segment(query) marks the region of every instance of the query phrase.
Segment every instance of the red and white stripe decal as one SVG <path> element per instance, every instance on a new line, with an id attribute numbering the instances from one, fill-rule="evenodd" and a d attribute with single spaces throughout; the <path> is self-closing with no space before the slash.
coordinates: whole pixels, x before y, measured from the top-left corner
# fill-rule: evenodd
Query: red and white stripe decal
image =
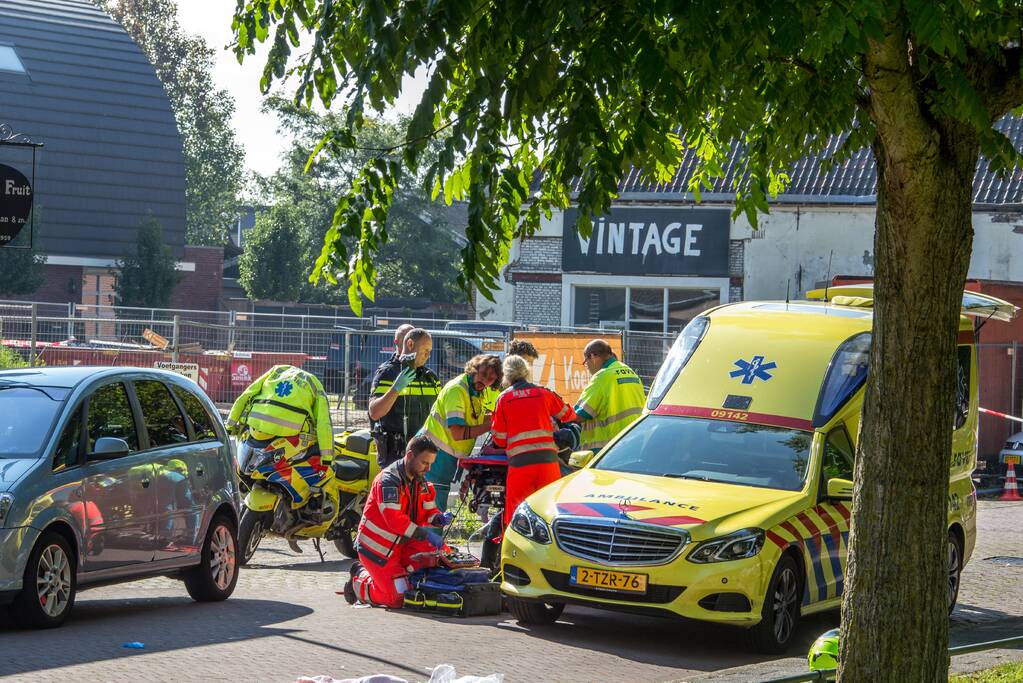
<path id="1" fill-rule="evenodd" d="M 771 426 L 799 429 L 806 431 L 813 431 L 812 421 L 808 420 L 776 415 L 724 409 L 716 409 L 691 406 L 669 405 L 661 405 L 652 412 L 656 415 L 668 415 L 698 417 L 717 419 L 735 422 L 747 422 Z"/>

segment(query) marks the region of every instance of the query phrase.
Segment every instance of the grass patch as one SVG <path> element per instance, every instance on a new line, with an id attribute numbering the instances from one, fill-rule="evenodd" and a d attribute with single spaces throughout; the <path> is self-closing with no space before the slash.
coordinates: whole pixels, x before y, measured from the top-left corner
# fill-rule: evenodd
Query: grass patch
<path id="1" fill-rule="evenodd" d="M 1019 662 L 1013 662 L 970 674 L 953 676 L 950 680 L 950 683 L 1015 683 L 1023 681 L 1023 661 Z"/>

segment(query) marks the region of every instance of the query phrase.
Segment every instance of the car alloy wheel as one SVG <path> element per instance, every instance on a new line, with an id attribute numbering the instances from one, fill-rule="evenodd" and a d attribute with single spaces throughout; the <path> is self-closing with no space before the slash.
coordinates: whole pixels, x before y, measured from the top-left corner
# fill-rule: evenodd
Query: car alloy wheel
<path id="1" fill-rule="evenodd" d="M 777 643 L 785 643 L 791 637 L 795 622 L 794 611 L 798 609 L 797 598 L 798 579 L 791 568 L 785 567 L 778 578 L 773 597 L 773 608 L 774 619 L 773 628 Z"/>
<path id="2" fill-rule="evenodd" d="M 210 571 L 212 580 L 219 590 L 225 590 L 230 586 L 236 571 L 236 552 L 234 540 L 229 530 L 225 526 L 221 525 L 215 529 L 211 542 L 210 550 L 211 554 L 210 561 Z"/>
<path id="3" fill-rule="evenodd" d="M 71 564 L 63 549 L 59 545 L 53 544 L 46 547 L 41 554 L 37 566 L 36 585 L 39 602 L 42 609 L 49 617 L 58 617 L 67 607 L 71 593 Z"/>

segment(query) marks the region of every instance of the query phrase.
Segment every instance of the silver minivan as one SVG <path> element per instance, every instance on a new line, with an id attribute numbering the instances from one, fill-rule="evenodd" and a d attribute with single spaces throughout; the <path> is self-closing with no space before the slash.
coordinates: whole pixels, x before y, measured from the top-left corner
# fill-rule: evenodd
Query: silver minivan
<path id="1" fill-rule="evenodd" d="M 237 581 L 236 534 L 239 511 L 239 492 L 228 436 L 218 412 L 198 386 L 183 376 L 158 370 L 123 368 L 53 367 L 0 371 L 0 605 L 8 605 L 14 621 L 29 627 L 58 627 L 71 612 L 77 591 L 91 586 L 134 580 L 148 575 L 170 575 L 182 579 L 189 594 L 197 601 L 222 601 L 232 594 Z"/>

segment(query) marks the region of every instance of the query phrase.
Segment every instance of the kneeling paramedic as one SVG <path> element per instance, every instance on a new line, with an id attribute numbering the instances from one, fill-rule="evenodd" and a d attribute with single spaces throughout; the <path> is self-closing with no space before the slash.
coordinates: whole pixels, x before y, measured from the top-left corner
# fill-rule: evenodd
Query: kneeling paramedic
<path id="1" fill-rule="evenodd" d="M 423 479 L 436 457 L 436 447 L 426 436 L 416 436 L 408 443 L 404 457 L 381 471 L 374 481 L 364 509 L 356 540 L 359 561 L 352 564 L 351 577 L 344 587 L 345 600 L 350 604 L 358 601 L 376 606 L 399 608 L 403 603 L 403 595 L 407 587 L 407 573 L 421 567 L 411 556 L 443 548 L 445 542 L 438 528 L 451 524 L 454 514 L 437 511 L 433 486 Z"/>
<path id="2" fill-rule="evenodd" d="M 503 385 L 508 387 L 498 398 L 493 418 L 492 434 L 494 445 L 505 448 L 508 459 L 504 524 L 506 528 L 516 509 L 528 496 L 560 478 L 561 471 L 555 435 L 555 423 L 573 422 L 578 419 L 573 409 L 556 393 L 529 382 L 529 367 L 523 358 L 512 355 L 505 358 L 503 364 Z"/>

